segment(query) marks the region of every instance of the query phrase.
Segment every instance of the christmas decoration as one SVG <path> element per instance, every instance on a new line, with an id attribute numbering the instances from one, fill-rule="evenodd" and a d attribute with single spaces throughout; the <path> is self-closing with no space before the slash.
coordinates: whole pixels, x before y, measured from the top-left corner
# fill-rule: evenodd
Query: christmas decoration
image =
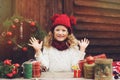
<path id="1" fill-rule="evenodd" d="M 85 58 L 87 59 L 86 60 L 88 64 L 90 64 L 94 63 L 95 59 L 93 58 L 95 57 L 89 56 Z"/>
<path id="2" fill-rule="evenodd" d="M 81 68 L 80 70 L 79 65 L 74 65 L 73 64 L 72 69 L 74 73 L 74 76 L 72 77 L 76 78 L 80 78 L 81 76 Z"/>
<path id="3" fill-rule="evenodd" d="M 28 61 L 27 61 L 23 63 L 23 77 L 27 79 L 33 78 L 32 77 L 32 63 Z"/>
<path id="4" fill-rule="evenodd" d="M 94 73 L 95 63 L 90 64 L 92 63 L 88 64 L 90 63 L 84 63 L 83 69 L 84 73 L 84 77 L 88 79 L 94 79 Z"/>
<path id="5" fill-rule="evenodd" d="M 12 61 L 8 59 L 7 59 L 2 62 L 1 60 L 0 65 L 0 78 L 12 78 L 19 77 L 19 69 L 20 65 L 18 63 L 12 64 Z"/>
<path id="6" fill-rule="evenodd" d="M 5 50 L 5 53 L 9 54 L 8 53 L 11 55 L 10 59 L 11 59 L 15 62 L 20 62 L 20 64 L 21 64 L 27 60 L 32 59 L 30 58 L 34 58 L 34 52 L 33 48 L 32 48 L 28 45 L 29 41 L 30 38 L 33 37 L 34 37 L 41 41 L 42 39 L 43 41 L 43 39 L 46 34 L 46 33 L 40 26 L 37 22 L 37 21 L 30 19 L 26 19 L 20 16 L 14 16 L 4 21 L 1 35 L 0 36 L 0 45 L 2 45 L 3 49 L 7 48 L 8 49 L 11 51 Z M 16 54 L 16 58 L 15 56 Z"/>
<path id="7" fill-rule="evenodd" d="M 89 78 L 93 78 L 93 73 L 92 72 L 94 71 L 91 71 L 91 73 L 89 71 L 91 70 L 92 70 L 92 67 L 95 66 L 95 60 L 98 59 L 106 59 L 107 58 L 105 54 L 106 53 L 104 53 L 94 56 L 90 56 L 92 55 L 87 56 L 84 60 L 80 60 L 78 64 L 81 71 L 81 76 L 84 77 Z M 88 74 L 87 73 L 89 72 L 90 73 L 90 75 Z M 87 70 L 89 69 L 89 70 L 88 72 Z M 85 72 L 86 72 L 86 73 L 85 73 Z"/>
<path id="8" fill-rule="evenodd" d="M 112 63 L 113 69 L 113 75 L 115 79 L 120 79 L 120 61 L 115 61 Z"/>
<path id="9" fill-rule="evenodd" d="M 112 69 L 112 65 L 113 59 L 96 59 L 95 62 L 95 80 L 101 80 L 99 79 L 104 80 L 113 80 Z"/>
<path id="10" fill-rule="evenodd" d="M 37 78 L 39 78 L 41 75 L 41 69 L 40 71 L 41 65 L 39 61 L 33 61 L 32 64 L 32 77 Z"/>

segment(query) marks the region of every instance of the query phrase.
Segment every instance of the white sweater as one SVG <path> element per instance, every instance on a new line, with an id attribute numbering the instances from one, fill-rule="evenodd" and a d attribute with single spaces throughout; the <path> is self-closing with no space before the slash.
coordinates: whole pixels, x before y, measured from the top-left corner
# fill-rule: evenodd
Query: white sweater
<path id="1" fill-rule="evenodd" d="M 85 53 L 80 52 L 80 50 L 75 48 L 71 48 L 61 51 L 57 50 L 57 49 L 52 47 L 48 48 L 45 48 L 44 46 L 43 53 L 41 53 L 41 54 L 36 56 L 35 54 L 35 56 L 36 60 L 41 62 L 42 64 L 43 65 L 47 67 L 48 70 L 49 68 L 49 71 L 71 71 L 72 69 L 70 68 L 74 65 L 78 64 L 78 61 L 84 59 Z"/>

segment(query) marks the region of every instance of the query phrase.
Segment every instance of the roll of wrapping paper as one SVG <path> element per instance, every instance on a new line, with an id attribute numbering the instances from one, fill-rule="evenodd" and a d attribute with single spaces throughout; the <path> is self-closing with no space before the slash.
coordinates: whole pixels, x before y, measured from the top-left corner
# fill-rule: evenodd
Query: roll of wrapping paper
<path id="1" fill-rule="evenodd" d="M 24 62 L 23 66 L 23 70 L 24 78 L 30 79 L 31 77 L 32 79 L 32 63 L 30 62 Z"/>
<path id="2" fill-rule="evenodd" d="M 41 73 L 40 68 L 40 62 L 36 61 L 35 60 L 32 64 L 32 76 L 35 78 L 40 77 Z"/>
<path id="3" fill-rule="evenodd" d="M 88 79 L 93 79 L 94 77 L 94 71 L 95 63 L 90 64 L 86 63 L 84 63 L 84 68 L 83 66 L 84 70 L 84 77 Z"/>
<path id="4" fill-rule="evenodd" d="M 95 80 L 113 80 L 112 77 L 112 65 L 113 59 L 96 59 L 95 62 L 96 66 L 95 64 Z"/>

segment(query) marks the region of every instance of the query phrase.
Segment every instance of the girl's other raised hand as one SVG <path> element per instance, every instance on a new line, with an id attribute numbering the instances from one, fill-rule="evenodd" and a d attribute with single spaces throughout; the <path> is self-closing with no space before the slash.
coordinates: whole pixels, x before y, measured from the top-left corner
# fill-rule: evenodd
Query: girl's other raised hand
<path id="1" fill-rule="evenodd" d="M 79 41 L 78 42 L 79 47 L 80 45 L 80 51 L 85 52 L 86 49 L 90 42 L 88 39 L 85 38 Z"/>
<path id="2" fill-rule="evenodd" d="M 31 42 L 28 44 L 28 45 L 33 47 L 37 53 L 39 51 L 42 49 L 43 42 L 42 40 L 39 44 L 39 39 L 38 41 L 35 37 L 31 37 L 29 41 Z"/>

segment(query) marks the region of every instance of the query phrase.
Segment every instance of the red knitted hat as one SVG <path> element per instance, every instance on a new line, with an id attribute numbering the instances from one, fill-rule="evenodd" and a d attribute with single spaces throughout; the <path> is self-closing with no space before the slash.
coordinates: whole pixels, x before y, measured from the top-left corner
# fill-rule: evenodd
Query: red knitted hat
<path id="1" fill-rule="evenodd" d="M 58 14 L 55 14 L 52 18 L 52 25 L 51 30 L 53 31 L 56 26 L 58 25 L 62 25 L 66 27 L 69 31 L 71 34 L 72 30 L 72 27 L 71 26 L 76 24 L 76 20 L 73 16 L 69 17 L 65 14 L 60 14 L 62 15 Z"/>

